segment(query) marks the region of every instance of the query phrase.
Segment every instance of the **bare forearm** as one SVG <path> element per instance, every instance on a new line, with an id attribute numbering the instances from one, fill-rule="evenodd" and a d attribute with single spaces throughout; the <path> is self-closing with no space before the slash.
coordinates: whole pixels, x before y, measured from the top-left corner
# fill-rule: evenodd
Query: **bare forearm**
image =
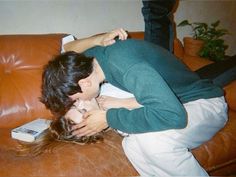
<path id="1" fill-rule="evenodd" d="M 79 39 L 76 40 L 68 43 L 63 46 L 66 52 L 67 51 L 74 51 L 78 53 L 81 53 L 90 48 L 97 46 L 106 46 L 111 45 L 115 43 L 115 40 L 113 40 L 117 37 L 121 40 L 126 40 L 128 35 L 122 28 L 120 28 L 107 33 L 104 33 L 92 36 L 87 38 Z"/>
<path id="2" fill-rule="evenodd" d="M 137 102 L 135 98 L 127 98 L 125 99 L 121 99 L 122 104 L 121 102 L 122 107 L 126 108 L 131 110 L 132 109 L 138 108 L 142 106 Z"/>
<path id="3" fill-rule="evenodd" d="M 92 37 L 80 39 L 78 39 L 74 41 L 68 43 L 64 45 L 65 52 L 66 51 L 74 51 L 78 53 L 81 53 L 90 48 L 94 47 L 98 45 L 97 42 L 97 37 L 99 36 L 92 36 Z"/>
<path id="4" fill-rule="evenodd" d="M 129 110 L 141 107 L 142 105 L 139 104 L 134 97 L 130 98 L 119 98 L 107 96 L 101 96 L 97 98 L 98 103 L 101 109 L 106 110 L 110 109 L 111 108 L 122 108 L 131 109 Z"/>

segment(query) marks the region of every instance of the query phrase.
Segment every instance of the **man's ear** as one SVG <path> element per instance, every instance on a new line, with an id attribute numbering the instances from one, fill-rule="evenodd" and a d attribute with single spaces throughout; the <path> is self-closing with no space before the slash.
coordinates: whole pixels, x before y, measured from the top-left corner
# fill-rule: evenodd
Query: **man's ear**
<path id="1" fill-rule="evenodd" d="M 80 86 L 82 91 L 86 89 L 87 87 L 91 87 L 92 84 L 91 81 L 87 78 L 83 79 L 82 79 L 78 81 L 79 86 Z"/>

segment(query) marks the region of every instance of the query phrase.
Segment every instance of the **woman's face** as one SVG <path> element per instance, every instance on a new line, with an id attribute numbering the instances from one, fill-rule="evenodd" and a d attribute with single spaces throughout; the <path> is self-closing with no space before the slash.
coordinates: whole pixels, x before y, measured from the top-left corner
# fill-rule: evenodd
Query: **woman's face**
<path id="1" fill-rule="evenodd" d="M 76 123 L 80 123 L 82 121 L 83 113 L 87 111 L 99 109 L 98 105 L 95 99 L 90 100 L 92 101 L 76 101 L 69 111 L 66 113 L 65 117 L 71 120 Z"/>

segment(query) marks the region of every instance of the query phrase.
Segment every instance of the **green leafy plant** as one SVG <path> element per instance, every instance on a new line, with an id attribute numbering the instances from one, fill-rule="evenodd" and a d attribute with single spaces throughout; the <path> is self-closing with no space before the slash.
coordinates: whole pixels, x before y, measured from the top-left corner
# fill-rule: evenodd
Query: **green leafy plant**
<path id="1" fill-rule="evenodd" d="M 192 30 L 192 37 L 197 40 L 203 40 L 204 44 L 202 48 L 199 52 L 199 56 L 208 58 L 211 60 L 215 61 L 224 60 L 225 56 L 225 52 L 228 47 L 229 46 L 225 44 L 225 42 L 222 38 L 224 35 L 229 34 L 228 30 L 220 28 L 219 27 L 220 22 L 219 20 L 209 25 L 205 23 L 199 23 L 197 22 L 191 23 L 187 20 L 184 20 L 178 24 L 178 27 L 190 26 Z"/>

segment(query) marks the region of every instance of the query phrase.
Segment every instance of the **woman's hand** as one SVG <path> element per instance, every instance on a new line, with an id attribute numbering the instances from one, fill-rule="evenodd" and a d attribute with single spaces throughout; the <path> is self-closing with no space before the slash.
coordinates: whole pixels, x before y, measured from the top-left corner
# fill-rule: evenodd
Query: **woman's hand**
<path id="1" fill-rule="evenodd" d="M 134 97 L 130 98 L 119 98 L 107 96 L 98 96 L 100 97 L 96 98 L 98 104 L 100 108 L 100 109 L 105 110 L 107 110 L 111 108 L 122 108 L 131 109 L 129 110 L 133 109 L 141 107 L 141 106 L 136 100 Z"/>
<path id="2" fill-rule="evenodd" d="M 120 108 L 126 106 L 122 104 L 123 100 L 123 99 L 113 97 L 107 96 L 98 96 L 100 97 L 96 98 L 98 104 L 100 108 L 100 109 L 105 110 L 107 110 L 111 108 Z"/>
<path id="3" fill-rule="evenodd" d="M 126 40 L 128 36 L 127 32 L 124 29 L 120 28 L 118 29 L 116 29 L 110 32 L 109 32 L 102 34 L 96 35 L 96 45 L 101 46 L 107 46 L 111 45 L 115 43 L 115 39 L 116 37 L 121 40 Z"/>
<path id="4" fill-rule="evenodd" d="M 84 109 L 88 111 L 93 110 L 98 110 L 99 108 L 99 106 L 95 98 L 94 98 L 90 100 L 77 100 L 74 104 L 74 106 L 78 109 L 82 109 L 80 110 Z"/>

